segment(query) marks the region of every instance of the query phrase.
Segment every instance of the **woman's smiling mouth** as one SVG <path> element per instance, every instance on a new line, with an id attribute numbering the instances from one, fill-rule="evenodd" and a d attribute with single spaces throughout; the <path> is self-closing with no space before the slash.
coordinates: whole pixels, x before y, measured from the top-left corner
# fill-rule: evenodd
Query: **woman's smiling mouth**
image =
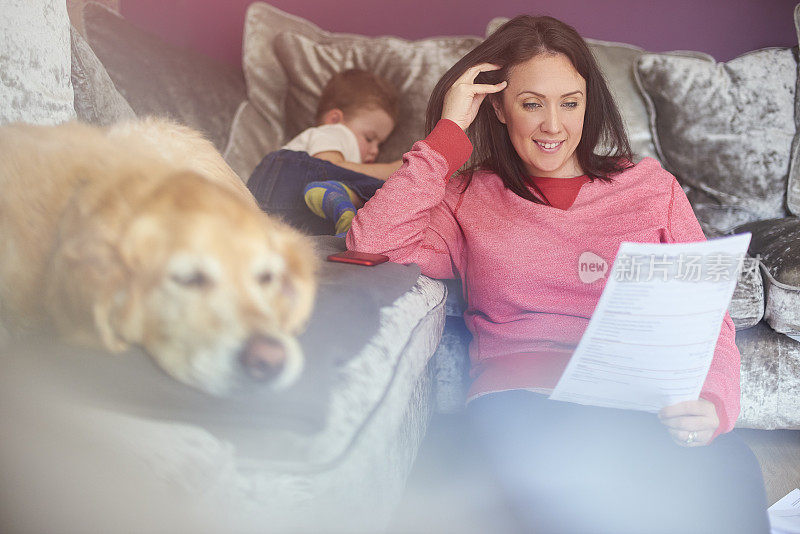
<path id="1" fill-rule="evenodd" d="M 539 148 L 545 152 L 549 153 L 553 153 L 557 151 L 563 145 L 564 141 L 545 142 L 543 141 L 533 140 Z"/>

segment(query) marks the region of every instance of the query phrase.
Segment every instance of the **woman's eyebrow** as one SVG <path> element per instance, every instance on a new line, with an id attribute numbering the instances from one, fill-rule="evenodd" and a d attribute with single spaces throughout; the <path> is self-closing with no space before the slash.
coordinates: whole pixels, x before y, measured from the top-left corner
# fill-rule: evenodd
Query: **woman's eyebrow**
<path id="1" fill-rule="evenodd" d="M 547 98 L 545 95 L 531 91 L 522 91 L 516 96 L 518 97 L 526 93 L 534 95 L 541 98 Z M 583 91 L 578 90 L 563 94 L 560 98 L 563 98 L 569 96 L 578 94 L 583 95 Z"/>

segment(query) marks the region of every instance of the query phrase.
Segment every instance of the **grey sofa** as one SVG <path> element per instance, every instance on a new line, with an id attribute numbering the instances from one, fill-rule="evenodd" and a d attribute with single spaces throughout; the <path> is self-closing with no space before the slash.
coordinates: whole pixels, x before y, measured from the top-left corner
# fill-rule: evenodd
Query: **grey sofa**
<path id="1" fill-rule="evenodd" d="M 142 353 L 131 353 L 131 372 L 161 393 L 158 402 L 132 394 L 122 399 L 112 392 L 80 398 L 94 410 L 69 412 L 77 427 L 115 439 L 100 440 L 102 453 L 118 461 L 123 475 L 137 465 L 129 486 L 169 488 L 168 495 L 182 504 L 154 516 L 179 530 L 192 524 L 192 531 L 265 531 L 353 532 L 381 530 L 397 503 L 432 413 L 458 411 L 463 404 L 466 381 L 468 335 L 460 318 L 464 307 L 458 282 L 427 279 L 411 266 L 387 265 L 370 272 L 327 267 L 318 307 L 317 324 L 329 323 L 342 296 L 362 293 L 356 305 L 371 311 L 374 331 L 352 347 L 336 347 L 336 336 L 314 331 L 307 342 L 328 356 L 326 365 L 316 369 L 318 382 L 305 384 L 314 394 L 298 390 L 291 399 L 273 399 L 275 411 L 239 414 L 234 424 L 221 427 L 205 414 L 231 413 L 174 389 L 172 383 L 146 366 Z M 393 81 L 402 91 L 402 120 L 381 153 L 384 161 L 395 159 L 424 134 L 422 120 L 429 91 L 451 63 L 480 41 L 480 36 L 440 37 L 412 42 L 390 37 L 375 38 L 326 32 L 309 22 L 262 3 L 251 4 L 245 22 L 243 73 L 159 41 L 103 7 L 92 5 L 80 12 L 83 34 L 70 30 L 58 1 L 16 2 L 23 7 L 40 6 L 57 29 L 49 46 L 56 51 L 68 73 L 69 101 L 59 103 L 60 114 L 43 117 L 54 123 L 72 117 L 102 125 L 148 113 L 166 115 L 206 132 L 245 182 L 262 157 L 310 123 L 317 94 L 332 71 L 354 66 L 372 69 Z M 708 236 L 726 233 L 744 222 L 754 234 L 751 260 L 741 277 L 730 311 L 737 325 L 737 343 L 742 353 L 742 414 L 737 425 L 755 428 L 800 428 L 800 344 L 784 334 L 800 334 L 797 311 L 797 219 L 788 213 L 797 209 L 797 180 L 790 181 L 789 163 L 796 127 L 785 150 L 785 174 L 775 178 L 787 192 L 779 214 L 775 203 L 754 206 L 686 171 L 671 159 L 682 152 L 680 143 L 670 145 L 668 125 L 659 121 L 659 109 L 669 109 L 669 99 L 656 94 L 661 78 L 647 84 L 660 57 L 623 43 L 591 42 L 619 102 L 637 155 L 656 157 L 685 184 Z M 81 530 L 108 531 L 118 512 L 75 499 L 76 514 L 52 515 L 50 524 L 74 525 Z M 25 364 L 24 349 L 1 353 L 17 374 L 7 374 L 2 395 L 20 405 L 32 392 L 12 385 L 39 378 L 41 370 Z M 84 365 L 102 356 L 59 346 L 42 352 Z M 163 525 L 147 515 L 149 502 L 133 499 L 130 506 L 142 512 L 131 519 L 143 532 Z M 320 254 L 343 247 L 341 239 L 317 238 Z M 5 49 L 31 46 L 31 39 L 6 36 Z M 129 491 L 100 483 L 95 494 L 128 495 Z M 43 497 L 69 500 L 69 491 L 55 485 Z M 0 411 L 4 427 L 19 422 L 15 414 Z M 680 58 L 714 64 L 700 54 L 681 54 Z M 43 519 L 32 512 L 20 518 L 37 526 Z M 34 110 L 41 103 L 29 94 L 25 105 Z M 64 387 L 64 375 L 56 376 L 53 387 Z M 107 376 L 118 375 L 114 367 L 105 367 Z M 63 460 L 75 461 L 75 456 L 64 452 Z M 86 460 L 78 451 L 78 466 Z M 773 209 L 766 217 L 758 210 Z"/>
<path id="2" fill-rule="evenodd" d="M 800 335 L 800 244 L 798 240 L 800 201 L 800 169 L 797 121 L 797 48 L 756 50 L 721 65 L 701 52 L 649 53 L 632 45 L 588 39 L 621 110 L 636 158 L 655 157 L 680 180 L 708 238 L 748 230 L 754 235 L 729 311 L 737 328 L 737 338 L 742 356 L 742 410 L 737 426 L 755 428 L 800 428 L 800 400 L 797 368 L 800 355 L 800 343 L 788 336 Z M 426 97 L 443 72 L 481 39 L 477 37 L 438 37 L 412 42 L 390 37 L 373 38 L 327 32 L 304 20 L 262 3 L 251 4 L 245 22 L 243 62 L 248 98 L 237 108 L 224 156 L 241 177 L 248 176 L 263 155 L 311 123 L 316 99 L 328 77 L 336 70 L 353 66 L 375 70 L 401 88 L 402 117 L 380 156 L 385 162 L 395 159 L 424 134 L 423 121 Z M 465 307 L 459 282 L 449 280 L 448 326 L 434 362 L 438 411 L 455 412 L 463 405 L 469 336 L 459 321 Z M 487 35 L 507 19 L 497 18 L 487 24 Z"/>

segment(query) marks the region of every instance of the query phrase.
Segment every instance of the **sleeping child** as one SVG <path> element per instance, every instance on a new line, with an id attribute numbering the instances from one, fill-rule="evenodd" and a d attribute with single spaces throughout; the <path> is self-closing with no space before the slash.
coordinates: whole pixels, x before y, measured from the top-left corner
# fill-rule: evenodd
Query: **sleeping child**
<path id="1" fill-rule="evenodd" d="M 393 131 L 398 113 L 397 95 L 395 89 L 384 79 L 364 70 L 350 69 L 334 75 L 323 89 L 317 109 L 316 126 L 306 129 L 277 151 L 267 155 L 251 175 L 247 185 L 263 210 L 283 217 L 285 221 L 312 234 L 334 234 L 344 236 L 357 209 L 379 189 L 383 183 L 402 164 L 400 160 L 389 163 L 375 163 L 380 146 Z"/>

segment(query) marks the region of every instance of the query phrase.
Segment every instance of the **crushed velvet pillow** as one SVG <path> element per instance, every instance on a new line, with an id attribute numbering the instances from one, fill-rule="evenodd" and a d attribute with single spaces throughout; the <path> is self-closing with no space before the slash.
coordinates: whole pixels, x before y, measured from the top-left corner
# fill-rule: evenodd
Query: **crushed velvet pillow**
<path id="1" fill-rule="evenodd" d="M 121 121 L 136 118 L 135 114 L 130 106 L 116 89 L 107 72 L 86 41 L 76 28 L 72 26 L 71 31 L 72 55 L 72 72 L 71 76 L 74 93 L 74 106 L 78 119 L 87 123 L 104 126 Z"/>
<path id="2" fill-rule="evenodd" d="M 280 65 L 273 47 L 273 38 L 286 30 L 316 38 L 329 34 L 311 22 L 273 7 L 263 2 L 254 2 L 248 6 L 245 18 L 243 40 L 243 66 L 246 83 L 247 101 L 240 106 L 233 120 L 230 138 L 224 153 L 225 160 L 243 180 L 247 181 L 255 168 L 266 154 L 280 148 L 286 140 L 284 104 L 288 87 L 287 77 Z"/>
<path id="3" fill-rule="evenodd" d="M 800 391 L 800 344 L 786 336 L 772 330 L 766 323 L 762 322 L 752 328 L 736 332 L 736 343 L 741 355 L 741 409 L 736 425 L 740 428 L 781 429 L 800 429 L 800 403 L 797 396 Z"/>
<path id="4" fill-rule="evenodd" d="M 633 73 L 635 61 L 645 50 L 629 44 L 585 38 L 602 72 L 622 116 L 636 162 L 645 157 L 658 158 L 654 146 L 645 102 L 636 84 Z M 510 19 L 506 17 L 496 17 L 487 24 L 486 35 L 488 36 Z"/>
<path id="5" fill-rule="evenodd" d="M 644 54 L 638 59 L 635 72 L 637 81 L 646 96 L 656 147 L 665 166 L 683 182 L 704 193 L 708 205 L 694 204 L 698 217 L 721 233 L 746 222 L 784 216 L 791 147 L 796 132 L 794 114 L 797 63 L 793 49 L 768 48 L 747 53 L 726 63 L 716 63 L 710 58 L 688 57 L 683 53 Z"/>
<path id="6" fill-rule="evenodd" d="M 311 125 L 313 118 L 287 116 L 285 106 L 289 89 L 289 79 L 278 59 L 274 45 L 275 38 L 282 33 L 290 33 L 303 36 L 316 43 L 332 45 L 336 43 L 361 43 L 364 50 L 369 49 L 371 44 L 380 43 L 384 38 L 370 38 L 356 35 L 328 32 L 306 20 L 273 7 L 263 2 L 255 2 L 249 5 L 246 15 L 243 42 L 243 66 L 247 86 L 248 102 L 239 109 L 231 129 L 231 138 L 224 155 L 227 162 L 241 177 L 248 177 L 266 153 L 276 150 L 290 138 L 292 133 L 296 133 Z M 410 139 L 418 135 L 413 128 L 407 130 L 405 126 L 398 129 L 407 133 L 396 133 L 390 143 L 384 146 L 382 161 L 391 155 L 398 156 L 399 147 L 409 142 L 401 139 L 402 135 L 408 135 Z M 465 39 L 479 42 L 479 37 Z M 424 123 L 424 113 L 417 118 Z M 334 72 L 332 66 L 327 72 Z M 445 38 L 455 40 L 459 38 Z"/>
<path id="7" fill-rule="evenodd" d="M 286 32 L 277 36 L 274 42 L 275 51 L 289 82 L 286 103 L 286 132 L 288 138 L 313 125 L 318 102 L 324 85 L 337 72 L 351 68 L 365 69 L 383 77 L 393 84 L 399 95 L 399 118 L 394 131 L 382 147 L 378 161 L 390 161 L 398 159 L 418 140 L 424 138 L 425 114 L 430 93 L 442 75 L 459 59 L 480 42 L 478 37 L 443 37 L 412 41 L 391 37 L 372 38 L 353 36 L 328 37 L 322 43 L 298 34 Z"/>
<path id="8" fill-rule="evenodd" d="M 168 117 L 203 132 L 219 150 L 225 149 L 232 119 L 240 103 L 245 99 L 244 80 L 237 68 L 216 61 L 195 52 L 170 45 L 130 23 L 102 5 L 91 3 L 84 7 L 83 20 L 88 42 L 106 69 L 118 90 L 125 98 L 138 116 L 149 115 Z"/>
<path id="9" fill-rule="evenodd" d="M 752 236 L 748 254 L 760 256 L 766 294 L 764 318 L 774 330 L 785 334 L 800 335 L 800 220 L 796 217 L 760 221 L 744 225 L 735 229 L 736 233 L 751 232 Z"/>
<path id="10" fill-rule="evenodd" d="M 2 3 L 2 15 L 0 19 L 0 124 L 19 121 L 37 124 L 57 124 L 74 118 L 73 89 L 71 83 L 70 25 L 65 2 L 54 0 L 7 0 Z"/>
<path id="11" fill-rule="evenodd" d="M 270 131 L 266 138 L 271 141 L 271 145 L 263 147 L 264 153 L 278 149 L 286 139 L 284 103 L 288 86 L 287 76 L 281 67 L 273 46 L 273 42 L 276 36 L 283 32 L 290 31 L 316 39 L 331 35 L 311 22 L 273 7 L 263 2 L 254 2 L 248 8 L 246 13 L 243 37 L 243 66 L 247 89 L 248 100 L 261 115 Z M 254 161 L 253 168 L 258 163 Z"/>
<path id="12" fill-rule="evenodd" d="M 789 211 L 795 215 L 800 215 L 800 135 L 795 137 L 792 147 L 792 157 L 788 181 L 787 200 L 787 206 Z M 795 125 L 797 130 L 800 131 L 800 75 L 798 75 L 796 80 L 795 107 Z M 800 41 L 800 3 L 794 8 L 794 21 L 799 43 Z"/>

